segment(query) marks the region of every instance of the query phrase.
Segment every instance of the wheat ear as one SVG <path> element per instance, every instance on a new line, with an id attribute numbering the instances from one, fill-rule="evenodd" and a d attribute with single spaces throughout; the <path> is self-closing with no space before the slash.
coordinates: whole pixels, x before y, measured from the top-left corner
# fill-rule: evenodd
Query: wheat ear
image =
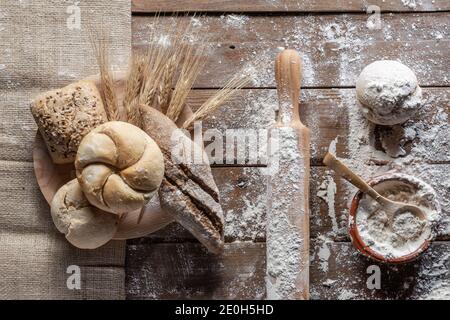
<path id="1" fill-rule="evenodd" d="M 105 106 L 105 110 L 107 114 L 108 120 L 112 121 L 115 120 L 120 120 L 120 116 L 118 102 L 115 90 L 114 81 L 109 61 L 109 50 L 108 46 L 106 42 L 102 37 L 96 40 L 91 31 L 91 42 L 93 46 L 97 61 L 100 71 L 100 84 L 102 95 L 104 102 Z"/>
<path id="2" fill-rule="evenodd" d="M 170 58 L 171 46 L 165 43 L 161 43 L 161 41 L 165 41 L 166 37 L 157 39 L 152 39 L 153 42 L 147 54 L 149 62 L 145 70 L 144 75 L 144 82 L 141 88 L 140 97 L 139 102 L 146 105 L 153 106 L 154 102 L 155 95 L 159 84 L 163 75 L 165 67 Z"/>
<path id="3" fill-rule="evenodd" d="M 161 80 L 159 84 L 156 96 L 156 100 L 159 108 L 165 115 L 169 107 L 172 96 L 172 89 L 178 65 L 179 65 L 182 60 L 184 54 L 183 52 L 185 48 L 182 44 L 182 40 L 186 29 L 181 25 L 178 22 L 171 34 L 175 34 L 171 42 L 171 51 L 168 59 L 165 65 Z"/>
<path id="4" fill-rule="evenodd" d="M 172 120 L 176 122 L 184 106 L 187 97 L 194 83 L 202 69 L 205 63 L 205 59 L 204 54 L 206 47 L 204 44 L 195 45 L 189 44 L 185 44 L 186 48 L 183 62 L 180 74 L 175 87 L 166 115 Z"/>
<path id="5" fill-rule="evenodd" d="M 247 75 L 238 74 L 234 77 L 228 82 L 224 88 L 220 89 L 217 93 L 212 96 L 204 103 L 201 106 L 194 114 L 183 123 L 182 128 L 186 129 L 191 130 L 193 125 L 195 121 L 203 120 L 207 116 L 210 114 L 237 92 L 250 82 L 251 78 Z"/>
<path id="6" fill-rule="evenodd" d="M 123 102 L 123 105 L 126 111 L 127 121 L 133 124 L 137 124 L 138 122 L 139 114 L 136 109 L 138 107 L 141 88 L 144 81 L 144 72 L 148 62 L 147 56 L 134 52 L 132 55 L 128 76 L 126 84 L 125 94 Z"/>

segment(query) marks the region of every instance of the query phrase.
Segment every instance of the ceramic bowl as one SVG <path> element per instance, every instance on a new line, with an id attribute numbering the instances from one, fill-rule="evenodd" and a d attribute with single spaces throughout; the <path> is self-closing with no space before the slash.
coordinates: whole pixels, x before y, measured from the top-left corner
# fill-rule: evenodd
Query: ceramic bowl
<path id="1" fill-rule="evenodd" d="M 412 261 L 419 257 L 430 245 L 434 236 L 433 227 L 433 217 L 430 217 L 430 221 L 432 230 L 430 234 L 417 249 L 403 256 L 393 258 L 387 257 L 371 248 L 365 243 L 360 234 L 358 227 L 357 220 L 358 208 L 361 200 L 364 196 L 363 192 L 358 191 L 354 197 L 351 204 L 349 218 L 349 233 L 353 244 L 357 250 L 365 256 L 379 262 L 394 264 L 404 263 Z M 440 206 L 435 193 L 431 186 L 420 180 L 412 176 L 401 173 L 392 172 L 373 178 L 366 182 L 382 195 L 384 195 L 394 183 L 414 192 L 421 191 L 425 194 L 423 199 L 427 204 L 434 216 L 438 216 L 440 212 Z"/>

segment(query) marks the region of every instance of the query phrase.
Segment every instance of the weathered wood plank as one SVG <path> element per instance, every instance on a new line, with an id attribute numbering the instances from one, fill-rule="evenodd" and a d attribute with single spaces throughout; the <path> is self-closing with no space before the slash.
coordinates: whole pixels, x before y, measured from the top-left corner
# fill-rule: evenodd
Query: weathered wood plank
<path id="1" fill-rule="evenodd" d="M 199 34 L 208 35 L 211 46 L 211 56 L 204 71 L 196 82 L 196 86 L 206 88 L 221 87 L 237 72 L 244 66 L 252 66 L 254 81 L 251 87 L 274 87 L 273 62 L 280 47 L 287 47 L 297 49 L 301 52 L 304 63 L 304 76 L 303 87 L 331 87 L 354 86 L 356 78 L 364 66 L 376 60 L 383 59 L 400 60 L 415 71 L 421 84 L 427 86 L 448 86 L 450 82 L 450 67 L 446 60 L 450 53 L 449 39 L 448 12 L 424 14 L 381 14 L 381 29 L 369 29 L 366 24 L 369 16 L 364 14 L 264 16 L 229 15 L 200 17 L 195 18 L 193 25 L 200 30 Z M 151 23 L 155 19 L 151 16 L 134 16 L 132 22 L 134 48 L 141 48 L 147 46 Z M 158 23 L 158 28 L 173 26 L 175 17 L 161 17 Z M 178 17 L 179 20 L 192 18 Z"/>
<path id="2" fill-rule="evenodd" d="M 240 241 L 265 241 L 266 188 L 267 181 L 260 168 L 213 168 L 213 174 L 221 195 L 226 224 L 225 235 L 227 242 Z M 324 167 L 312 167 L 310 183 L 310 205 L 311 215 L 310 229 L 311 238 L 325 238 L 331 241 L 349 241 L 349 237 L 347 232 L 348 216 L 351 200 L 358 190 Z M 440 223 L 438 239 L 443 240 L 450 239 L 450 202 L 447 181 L 450 181 L 450 165 L 429 165 L 422 168 L 422 172 L 418 172 L 412 167 L 406 167 L 403 171 L 421 178 L 432 185 L 438 194 L 442 209 L 442 218 Z M 171 242 L 196 241 L 193 237 L 179 225 L 175 223 L 147 237 L 154 243 Z M 379 166 L 366 166 L 363 174 L 366 178 L 386 172 L 390 168 Z"/>
<path id="3" fill-rule="evenodd" d="M 411 263 L 395 266 L 378 264 L 364 257 L 349 243 L 335 243 L 317 242 L 312 244 L 311 253 L 312 259 L 310 272 L 311 290 L 311 298 L 317 299 L 450 299 L 450 242 L 436 242 L 417 260 Z M 367 284 L 369 276 L 373 274 L 372 270 L 369 274 L 367 270 L 370 265 L 379 266 L 381 289 L 368 289 Z"/>
<path id="4" fill-rule="evenodd" d="M 401 126 L 401 134 L 390 134 L 389 130 L 393 128 L 373 125 L 364 118 L 356 106 L 354 89 L 303 89 L 300 101 L 300 111 L 301 119 L 311 131 L 311 161 L 313 165 L 322 165 L 322 161 L 331 141 L 338 137 L 337 153 L 340 157 L 380 163 L 385 163 L 395 160 L 392 150 L 387 154 L 382 142 L 386 140 L 398 139 L 397 144 L 406 150 L 397 160 L 405 158 L 413 158 L 430 163 L 443 163 L 450 162 L 450 106 L 447 102 L 450 98 L 450 91 L 445 88 L 424 88 L 425 107 L 411 120 Z M 256 133 L 256 129 L 268 129 L 274 122 L 276 109 L 278 105 L 276 94 L 276 90 L 270 89 L 255 90 L 242 90 L 230 101 L 226 103 L 203 122 L 203 129 L 214 129 L 219 131 L 223 138 L 225 151 L 225 142 L 229 140 L 226 135 L 236 129 L 243 129 L 242 134 Z M 210 90 L 195 90 L 188 101 L 195 111 L 214 91 Z M 261 164 L 261 162 L 244 161 L 248 165 Z M 414 135 L 403 133 L 414 131 Z M 209 145 L 209 139 L 204 145 Z M 223 163 L 228 164 L 224 159 Z"/>
<path id="5" fill-rule="evenodd" d="M 387 158 L 381 146 L 380 132 L 387 129 L 371 125 L 363 118 L 355 105 L 354 89 L 304 89 L 302 93 L 300 104 L 301 117 L 311 131 L 311 164 L 320 165 L 331 141 L 338 137 L 338 156 L 346 158 L 359 158 L 358 149 L 360 144 L 367 144 L 372 152 L 367 155 L 384 161 L 391 160 Z M 275 122 L 275 110 L 278 104 L 275 89 L 255 89 L 251 90 L 242 90 L 233 98 L 211 114 L 202 124 L 203 132 L 212 128 L 222 136 L 223 144 L 223 165 L 235 165 L 239 163 L 236 159 L 237 153 L 227 161 L 226 142 L 230 142 L 237 129 L 242 130 L 241 134 L 255 134 L 270 127 Z M 403 127 L 418 131 L 416 136 L 409 142 L 402 142 L 408 145 L 407 153 L 419 157 L 425 157 L 425 161 L 433 163 L 450 161 L 450 152 L 445 152 L 445 146 L 450 146 L 450 107 L 448 103 L 450 92 L 445 88 L 425 88 L 424 92 L 429 102 L 427 107 L 415 118 L 415 122 L 406 123 Z M 11 161 L 32 161 L 32 147 L 36 131 L 36 125 L 26 106 L 14 105 L 0 115 L 1 124 L 0 129 L 0 159 Z M 193 90 L 188 98 L 189 105 L 196 111 L 216 90 Z M 248 144 L 244 158 L 244 165 L 265 164 L 263 157 L 259 157 L 256 161 L 249 161 Z M 204 145 L 210 145 L 212 138 L 207 138 Z M 262 143 L 258 149 L 264 150 Z"/>
<path id="6" fill-rule="evenodd" d="M 242 167 L 236 168 L 216 167 L 211 170 L 220 192 L 222 208 L 225 216 L 225 239 L 227 242 L 242 241 L 247 241 L 260 242 L 265 240 L 266 193 L 267 181 L 260 168 L 254 167 Z M 196 241 L 193 236 L 177 223 L 173 223 L 165 228 L 153 234 L 149 235 L 146 241 L 151 241 L 156 243 L 165 242 L 173 242 Z"/>
<path id="7" fill-rule="evenodd" d="M 127 298 L 132 299 L 259 299 L 265 298 L 265 244 L 245 243 L 226 244 L 224 254 L 216 257 L 207 253 L 200 244 L 187 243 L 181 244 L 157 244 L 153 243 L 129 244 L 127 251 L 127 266 L 126 270 Z M 367 267 L 376 264 L 359 254 L 350 243 L 324 243 L 318 242 L 312 244 L 311 251 L 312 260 L 310 270 L 312 299 L 421 299 L 446 296 L 448 300 L 450 284 L 450 242 L 435 242 L 425 254 L 415 262 L 397 266 L 380 265 L 381 273 L 381 290 L 372 290 L 367 288 Z"/>
<path id="8" fill-rule="evenodd" d="M 348 106 L 353 103 L 353 97 L 350 90 L 341 90 L 327 89 L 323 90 L 305 89 L 302 93 L 300 108 L 302 120 L 311 130 L 311 160 L 313 165 L 320 163 L 331 141 L 338 135 L 344 137 L 348 136 Z M 222 133 L 225 153 L 224 158 L 226 154 L 225 143 L 231 141 L 233 130 L 244 129 L 240 135 L 257 134 L 257 129 L 268 129 L 275 121 L 275 111 L 278 107 L 276 90 L 272 89 L 255 90 L 242 90 L 230 101 L 226 103 L 207 118 L 203 124 L 203 129 L 215 129 Z M 210 90 L 195 90 L 189 99 L 189 103 L 195 111 L 214 91 Z M 266 163 L 261 161 L 254 162 L 248 161 L 248 150 L 245 163 L 251 165 Z M 342 156 L 345 152 L 345 142 L 337 148 Z M 225 158 L 223 164 L 234 164 L 227 163 Z M 237 159 L 235 154 L 231 159 Z M 261 147 L 265 146 L 264 142 Z"/>
<path id="9" fill-rule="evenodd" d="M 312 174 L 310 187 L 311 193 L 311 239 L 322 238 L 332 241 L 350 241 L 347 230 L 349 209 L 352 199 L 358 190 L 326 167 L 319 168 L 317 167 L 312 170 Z M 420 178 L 431 185 L 437 193 L 440 202 L 442 213 L 442 217 L 439 222 L 437 240 L 450 240 L 450 204 L 448 182 L 450 179 L 450 164 L 445 165 L 430 165 L 420 166 L 419 170 L 414 166 L 406 166 L 401 169 L 401 172 Z M 359 173 L 367 179 L 371 177 L 379 175 L 392 169 L 386 166 L 364 166 L 358 168 Z M 351 162 L 346 161 L 346 163 L 351 165 Z"/>
<path id="10" fill-rule="evenodd" d="M 126 288 L 128 299 L 262 299 L 265 295 L 265 244 L 245 243 L 226 244 L 223 254 L 216 256 L 210 254 L 199 244 L 185 243 L 183 244 L 142 244 L 138 245 L 128 244 L 127 249 Z"/>
<path id="11" fill-rule="evenodd" d="M 350 1 L 336 0 L 327 0 L 329 1 L 318 0 L 224 0 L 132 0 L 132 12 L 138 13 L 165 12 L 267 12 L 365 12 L 370 5 L 375 5 L 380 7 L 381 11 L 392 11 L 396 12 L 413 11 L 439 11 L 450 10 L 450 1 L 446 0 L 437 0 L 407 1 L 403 2 L 398 0 L 373 0 L 369 2 L 365 0 Z"/>
<path id="12" fill-rule="evenodd" d="M 226 238 L 227 242 L 238 241 L 265 241 L 266 178 L 259 167 L 217 167 L 212 170 L 222 198 L 222 204 L 226 220 Z M 39 190 L 35 180 L 32 164 L 28 162 L 20 162 L 0 161 L 0 196 L 5 214 L 2 227 L 9 229 L 14 228 L 24 231 L 37 230 L 38 226 L 42 232 L 54 227 L 50 218 L 49 208 Z M 347 215 L 351 199 L 357 190 L 324 167 L 313 167 L 311 171 L 310 189 L 311 199 L 311 238 L 317 238 L 322 236 L 332 240 L 347 241 Z M 450 202 L 448 182 L 450 178 L 450 165 L 437 164 L 422 166 L 418 172 L 412 167 L 406 167 L 405 171 L 417 176 L 431 184 L 439 195 L 444 217 L 441 228 L 440 239 L 450 239 Z M 193 241 L 193 237 L 180 226 L 174 224 L 150 236 L 153 242 L 170 242 Z M 362 174 L 367 177 L 385 172 L 388 168 L 380 166 L 366 166 Z M 36 212 L 32 215 L 26 214 L 23 218 L 27 225 L 18 224 L 17 215 L 28 212 Z"/>

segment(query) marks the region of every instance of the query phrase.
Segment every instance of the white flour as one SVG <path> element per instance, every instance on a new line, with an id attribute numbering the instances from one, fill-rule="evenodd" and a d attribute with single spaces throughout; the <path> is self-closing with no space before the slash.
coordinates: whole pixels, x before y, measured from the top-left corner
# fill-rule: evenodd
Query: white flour
<path id="1" fill-rule="evenodd" d="M 357 101 L 364 115 L 370 120 L 376 123 L 386 125 L 391 125 L 405 122 L 415 114 L 422 105 L 422 90 L 418 85 L 416 76 L 411 69 L 399 62 L 390 60 L 380 60 L 372 63 L 365 67 L 358 78 L 356 84 Z"/>
<path id="2" fill-rule="evenodd" d="M 226 26 L 234 28 L 243 28 L 245 24 L 249 21 L 249 17 L 245 15 L 229 14 L 227 15 L 222 15 L 220 18 L 221 20 L 225 25 Z"/>
<path id="3" fill-rule="evenodd" d="M 279 155 L 278 160 L 283 171 L 276 173 L 270 180 L 268 193 L 272 197 L 267 209 L 267 237 L 266 241 L 267 251 L 267 273 L 266 286 L 268 299 L 292 299 L 298 296 L 300 288 L 295 287 L 297 283 L 309 283 L 309 261 L 302 261 L 301 256 L 302 251 L 309 252 L 309 239 L 303 239 L 303 234 L 301 222 L 306 214 L 303 201 L 299 201 L 305 188 L 303 178 L 304 174 L 303 169 L 305 159 L 301 158 L 297 151 L 299 139 L 295 129 L 288 127 L 284 127 L 277 129 L 271 129 L 278 132 L 279 142 Z"/>
<path id="4" fill-rule="evenodd" d="M 437 69 L 436 65 L 445 66 L 446 57 L 439 54 L 438 42 L 432 40 L 447 39 L 449 27 L 439 22 L 427 29 L 422 29 L 421 17 L 414 18 L 417 23 L 408 23 L 413 19 L 405 19 L 400 15 L 387 13 L 382 15 L 382 30 L 368 30 L 366 24 L 368 15 L 339 15 L 335 16 L 307 15 L 284 17 L 286 24 L 281 24 L 276 18 L 264 17 L 264 23 L 269 24 L 274 33 L 261 32 L 256 26 L 258 17 L 250 17 L 239 15 L 224 15 L 219 21 L 224 27 L 247 39 L 246 45 L 253 46 L 254 50 L 245 51 L 240 61 L 242 65 L 251 64 L 255 86 L 272 87 L 274 83 L 273 61 L 282 46 L 299 50 L 303 61 L 303 86 L 320 86 L 318 79 L 323 79 L 324 70 L 330 71 L 330 77 L 335 85 L 353 86 L 364 64 L 360 60 L 363 56 L 365 64 L 375 58 L 367 54 L 377 42 L 384 41 L 396 48 L 394 52 L 378 52 L 377 59 L 392 59 L 402 54 L 402 61 L 413 69 L 421 80 L 440 79 L 448 81 L 445 68 Z M 354 89 L 340 89 L 340 99 L 330 99 L 330 105 L 337 103 L 337 107 L 347 109 L 348 133 L 338 139 L 344 148 L 339 149 L 347 164 L 366 178 L 382 173 L 393 168 L 416 175 L 431 184 L 439 193 L 444 194 L 450 190 L 450 172 L 442 165 L 430 165 L 430 163 L 450 161 L 450 128 L 448 123 L 445 97 L 429 99 L 428 104 L 419 111 L 414 120 L 409 121 L 401 126 L 407 134 L 400 138 L 402 151 L 388 142 L 394 137 L 389 134 L 382 138 L 383 150 L 375 146 L 377 127 L 366 120 L 356 106 Z M 258 90 L 257 94 L 251 94 L 243 101 L 241 110 L 223 119 L 206 119 L 222 129 L 230 126 L 268 128 L 275 117 L 273 108 L 277 106 L 276 94 L 268 90 Z M 258 203 L 247 200 L 249 207 L 235 210 L 228 219 L 232 221 L 226 231 L 229 236 L 236 235 L 252 238 L 260 234 L 258 230 L 265 227 L 264 215 Z M 317 235 L 320 239 L 317 248 L 320 270 L 328 270 L 328 260 L 336 251 L 331 252 L 331 235 Z M 330 186 L 335 182 L 325 175 L 316 184 L 324 186 L 319 192 L 330 207 L 328 213 L 330 217 L 335 213 L 341 217 L 342 212 L 334 212 L 334 193 Z M 419 59 L 416 51 L 397 48 L 396 44 L 408 47 L 412 41 L 420 41 L 424 44 L 423 50 L 430 52 L 427 63 Z M 342 276 L 334 285 L 339 288 L 340 297 L 345 298 L 364 295 L 345 288 L 353 279 Z M 422 277 L 431 270 L 436 270 L 436 265 L 421 262 L 417 277 Z M 319 133 L 319 116 L 313 113 L 309 125 L 313 133 Z M 425 277 L 420 286 L 424 293 L 428 292 L 428 284 L 436 279 Z M 447 213 L 450 209 L 450 197 L 441 197 L 440 202 Z M 195 24 L 207 26 L 215 18 L 201 17 Z M 302 101 L 311 100 L 316 90 L 303 91 Z M 417 0 L 402 0 L 405 6 L 416 6 Z M 311 148 L 313 153 L 322 152 L 313 139 Z M 225 61 L 220 39 L 217 46 L 219 56 Z M 349 187 L 346 200 L 350 201 L 356 190 Z M 240 225 L 239 217 L 242 211 L 249 218 Z M 449 224 L 441 228 L 440 233 L 450 234 Z M 448 290 L 450 285 L 447 281 L 440 286 Z M 293 279 L 285 279 L 285 288 Z M 273 33 L 279 41 L 274 46 Z M 441 256 L 435 256 L 432 261 L 440 261 Z M 245 224 L 249 224 L 255 218 L 251 227 L 246 229 Z M 427 251 L 424 261 L 431 260 Z M 444 290 L 437 290 L 434 294 L 442 294 Z M 341 260 L 351 255 L 350 250 Z M 322 32 L 318 40 L 317 29 Z M 292 28 L 284 28 L 287 23 Z M 390 148 L 389 155 L 384 151 Z M 227 112 L 227 105 L 222 109 Z"/>
<path id="5" fill-rule="evenodd" d="M 317 252 L 317 256 L 319 260 L 319 269 L 324 272 L 328 272 L 329 261 L 330 255 L 331 257 L 330 245 L 333 241 L 326 237 L 322 235 L 320 235 L 317 240 L 316 242 L 317 242 L 316 248 L 318 248 Z"/>
<path id="6" fill-rule="evenodd" d="M 417 4 L 416 5 L 416 0 L 401 0 L 402 4 L 406 7 L 410 8 L 411 9 L 415 9 Z"/>
<path id="7" fill-rule="evenodd" d="M 436 195 L 430 186 L 419 180 L 402 175 L 393 175 L 391 180 L 379 183 L 376 189 L 383 195 L 392 200 L 404 203 L 410 203 L 418 206 L 422 209 L 426 216 L 426 221 L 423 221 L 409 212 L 405 212 L 393 217 L 389 217 L 382 209 L 378 203 L 368 196 L 364 195 L 361 200 L 357 211 L 356 222 L 357 228 L 364 243 L 374 251 L 388 258 L 398 258 L 409 254 L 417 250 L 423 243 L 426 239 L 430 239 L 433 235 L 435 225 L 439 212 L 439 207 L 436 203 Z M 411 184 L 407 184 L 405 179 L 411 180 Z M 397 179 L 402 176 L 403 181 Z"/>
<path id="8" fill-rule="evenodd" d="M 333 178 L 330 174 L 330 171 L 327 170 L 325 178 L 321 184 L 318 189 L 317 196 L 324 200 L 328 206 L 328 214 L 332 222 L 332 230 L 335 236 L 339 233 L 339 228 L 336 216 L 335 207 L 335 196 L 337 191 L 336 184 Z"/>
<path id="9" fill-rule="evenodd" d="M 225 228 L 225 237 L 231 239 L 236 239 L 248 241 L 255 241 L 263 239 L 265 235 L 266 199 L 266 195 L 261 193 L 255 201 L 251 201 L 247 198 L 243 199 L 245 205 L 242 211 L 233 209 L 226 211 Z"/>

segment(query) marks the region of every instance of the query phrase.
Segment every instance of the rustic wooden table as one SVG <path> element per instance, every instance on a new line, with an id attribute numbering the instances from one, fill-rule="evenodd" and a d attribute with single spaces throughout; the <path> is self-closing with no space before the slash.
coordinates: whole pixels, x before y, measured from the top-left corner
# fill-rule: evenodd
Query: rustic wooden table
<path id="1" fill-rule="evenodd" d="M 133 0 L 132 32 L 134 48 L 146 46 L 151 23 L 155 12 L 169 13 L 158 20 L 162 27 L 173 23 L 174 19 L 192 19 L 181 14 L 174 18 L 169 14 L 177 11 L 204 12 L 204 16 L 195 16 L 193 24 L 208 35 L 213 48 L 212 56 L 189 99 L 192 107 L 196 108 L 243 66 L 251 64 L 256 67 L 254 84 L 218 110 L 204 124 L 204 129 L 267 128 L 274 120 L 273 108 L 277 105 L 272 62 L 279 47 L 293 48 L 301 52 L 304 64 L 304 75 L 300 114 L 312 132 L 311 225 L 311 299 L 411 299 L 450 296 L 450 230 L 448 226 L 450 207 L 450 129 L 448 117 L 450 110 L 450 66 L 448 59 L 450 52 L 450 0 L 356 0 L 352 1 L 332 0 L 323 1 L 295 0 L 152 0 Z M 216 257 L 207 253 L 197 241 L 179 226 L 172 225 L 146 238 L 127 241 L 127 298 L 132 299 L 224 298 L 261 299 L 265 297 L 265 202 L 266 182 L 258 162 L 242 164 L 214 166 L 213 173 L 221 192 L 226 221 L 226 244 L 224 254 Z M 369 289 L 367 285 L 371 265 L 378 265 L 358 254 L 349 241 L 346 231 L 349 202 L 356 190 L 324 167 L 321 161 L 330 143 L 338 136 L 338 156 L 345 159 L 367 177 L 388 170 L 393 162 L 405 161 L 400 170 L 414 173 L 433 185 L 439 195 L 444 215 L 438 237 L 426 254 L 416 262 L 394 267 L 380 265 L 381 289 Z M 404 145 L 405 155 L 401 158 L 393 159 L 387 156 L 383 147 L 383 138 L 390 130 L 367 124 L 361 117 L 355 105 L 354 90 L 355 79 L 364 66 L 378 59 L 399 59 L 415 71 L 429 103 L 415 122 L 402 126 L 405 132 L 412 129 L 415 135 L 395 142 Z M 379 6 L 382 15 L 365 13 L 369 5 Z M 369 28 L 375 24 L 379 21 L 379 29 Z"/>

